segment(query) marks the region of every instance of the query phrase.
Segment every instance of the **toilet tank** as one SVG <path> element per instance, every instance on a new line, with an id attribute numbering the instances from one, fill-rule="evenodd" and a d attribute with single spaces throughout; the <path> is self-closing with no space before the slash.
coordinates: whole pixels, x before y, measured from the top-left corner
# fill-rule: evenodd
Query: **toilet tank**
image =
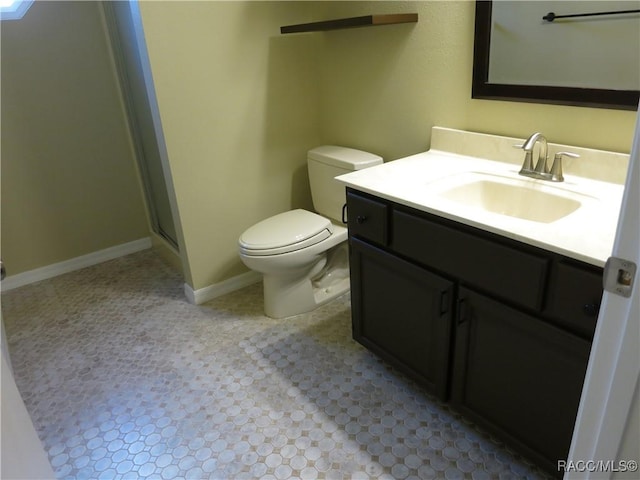
<path id="1" fill-rule="evenodd" d="M 335 180 L 336 176 L 382 164 L 382 157 L 363 151 L 345 147 L 325 145 L 310 150 L 307 157 L 308 169 L 313 205 L 316 212 L 336 221 L 341 221 L 342 211 L 343 206 L 346 202 L 345 185 Z"/>

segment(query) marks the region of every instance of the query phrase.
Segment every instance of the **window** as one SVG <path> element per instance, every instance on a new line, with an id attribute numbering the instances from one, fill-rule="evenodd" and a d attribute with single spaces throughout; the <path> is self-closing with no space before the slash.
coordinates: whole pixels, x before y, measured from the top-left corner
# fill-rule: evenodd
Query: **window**
<path id="1" fill-rule="evenodd" d="M 26 13 L 29 8 L 32 4 L 34 0 L 0 0 L 0 20 L 14 20 L 21 19 Z"/>

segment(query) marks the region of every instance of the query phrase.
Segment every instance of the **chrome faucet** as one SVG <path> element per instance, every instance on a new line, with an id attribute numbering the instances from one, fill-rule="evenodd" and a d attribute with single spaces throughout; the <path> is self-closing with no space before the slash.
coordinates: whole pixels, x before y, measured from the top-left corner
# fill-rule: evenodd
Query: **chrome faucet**
<path id="1" fill-rule="evenodd" d="M 559 152 L 555 154 L 553 163 L 550 170 L 547 163 L 548 155 L 548 147 L 546 138 L 540 133 L 536 132 L 529 137 L 523 145 L 516 145 L 517 148 L 522 148 L 525 152 L 525 158 L 519 174 L 528 177 L 556 182 L 560 182 L 564 181 L 562 169 L 562 157 L 565 156 L 578 159 L 579 155 L 569 152 Z M 534 168 L 533 163 L 533 153 L 536 143 L 540 143 L 538 158 Z"/>

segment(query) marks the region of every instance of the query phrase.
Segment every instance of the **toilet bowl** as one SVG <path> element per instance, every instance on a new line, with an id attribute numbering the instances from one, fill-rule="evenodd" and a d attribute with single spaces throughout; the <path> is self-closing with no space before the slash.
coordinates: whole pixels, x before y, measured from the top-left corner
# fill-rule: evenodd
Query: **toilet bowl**
<path id="1" fill-rule="evenodd" d="M 247 267 L 263 274 L 264 302 L 265 313 L 272 318 L 282 318 L 310 311 L 349 290 L 348 255 L 346 248 L 347 229 L 311 212 L 303 210 L 294 210 L 276 216 L 261 222 L 245 232 L 240 238 L 240 257 Z M 271 227 L 272 222 L 291 220 L 293 226 L 308 215 L 327 221 L 327 226 L 320 231 L 309 230 L 305 238 L 292 242 L 285 240 L 281 242 L 287 244 L 268 248 L 256 248 L 256 243 L 252 241 L 258 231 L 263 234 Z M 274 230 L 275 236 L 282 237 L 282 231 Z M 290 240 L 297 240 L 294 235 Z M 339 253 L 341 247 L 343 254 Z"/>
<path id="2" fill-rule="evenodd" d="M 264 309 L 267 316 L 274 318 L 283 318 L 311 311 L 323 304 L 349 291 L 349 269 L 348 264 L 347 229 L 340 220 L 345 199 L 344 187 L 334 180 L 337 175 L 383 163 L 381 157 L 369 153 L 343 147 L 322 146 L 308 152 L 309 174 L 314 207 L 318 213 L 297 209 L 275 215 L 248 228 L 240 237 L 238 242 L 240 258 L 247 267 L 262 274 L 263 278 Z"/>

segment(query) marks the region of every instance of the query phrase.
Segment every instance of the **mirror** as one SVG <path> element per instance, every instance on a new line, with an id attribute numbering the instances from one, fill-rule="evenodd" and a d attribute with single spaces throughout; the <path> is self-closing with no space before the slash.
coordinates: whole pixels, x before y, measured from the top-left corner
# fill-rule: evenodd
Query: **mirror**
<path id="1" fill-rule="evenodd" d="M 630 110 L 637 110 L 640 97 L 640 79 L 635 79 L 634 72 L 640 72 L 640 43 L 637 37 L 640 31 L 640 13 L 594 16 L 604 2 L 577 2 L 573 1 L 555 2 L 496 2 L 477 0 L 476 7 L 472 98 L 502 100 Z M 588 72 L 609 73 L 611 69 L 597 65 L 600 60 L 610 60 L 613 56 L 605 51 L 596 51 L 593 47 L 585 48 L 584 37 L 593 40 L 594 35 L 606 35 L 613 28 L 618 36 L 622 23 L 631 34 L 632 42 L 621 40 L 622 46 L 608 46 L 616 55 L 622 52 L 624 60 L 617 57 L 618 66 L 623 65 L 631 74 L 621 74 L 618 69 L 612 76 L 623 81 L 616 84 L 608 75 L 598 80 Z M 528 52 L 520 54 L 512 49 L 524 38 L 531 38 L 528 29 L 536 30 L 542 40 L 528 42 Z M 507 72 L 504 63 L 510 67 L 519 63 L 532 69 L 526 75 L 530 77 L 535 75 L 536 79 L 520 78 L 513 72 Z M 517 8 L 531 9 L 533 5 L 539 13 L 533 19 L 529 11 L 526 21 L 531 27 L 522 27 L 522 18 L 516 15 Z M 596 61 L 566 52 L 575 45 L 581 46 L 573 49 L 596 55 Z M 560 79 L 560 74 L 565 75 L 571 62 L 580 64 L 573 78 Z M 563 14 L 583 14 L 585 3 L 590 17 L 560 18 Z M 551 11 L 557 16 L 553 21 L 542 20 Z M 531 44 L 547 47 L 538 53 L 531 49 Z M 541 66 L 534 66 L 535 57 L 541 59 Z M 504 58 L 513 60 L 500 63 L 500 55 Z M 639 2 L 624 2 L 637 7 Z M 554 52 L 559 54 L 557 59 L 552 59 Z M 509 12 L 496 10 L 507 7 Z M 593 42 L 599 47 L 605 42 Z M 495 42 L 492 46 L 492 32 Z"/>

